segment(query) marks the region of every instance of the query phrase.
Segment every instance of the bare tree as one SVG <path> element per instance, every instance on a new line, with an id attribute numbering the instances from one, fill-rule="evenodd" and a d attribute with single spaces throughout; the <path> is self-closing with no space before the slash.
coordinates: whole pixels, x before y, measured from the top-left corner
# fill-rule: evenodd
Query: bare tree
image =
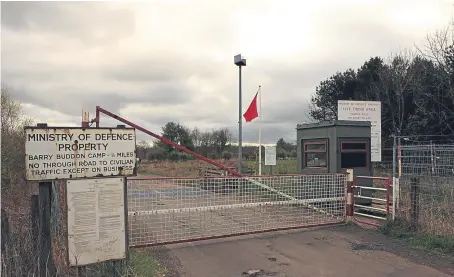
<path id="1" fill-rule="evenodd" d="M 438 108 L 426 110 L 435 120 L 439 122 L 441 131 L 454 132 L 454 20 L 452 20 L 448 26 L 433 33 L 427 35 L 425 43 L 421 46 L 416 46 L 419 54 L 434 63 L 434 67 L 429 66 L 425 67 L 425 74 L 430 76 L 434 80 L 424 93 L 424 102 L 433 102 Z M 417 103 L 420 105 L 426 104 L 424 103 Z"/>
<path id="2" fill-rule="evenodd" d="M 3 193 L 7 192 L 10 187 L 18 185 L 24 180 L 25 175 L 25 137 L 24 126 L 32 124 L 32 120 L 24 114 L 20 103 L 13 100 L 10 98 L 7 87 L 2 84 L 1 93 L 1 145 L 2 149 L 1 154 L 1 167 L 2 181 L 1 181 Z"/>
<path id="3" fill-rule="evenodd" d="M 446 50 L 454 45 L 454 20 L 452 20 L 449 25 L 445 28 L 437 31 L 433 33 L 426 36 L 426 41 L 424 45 L 420 46 L 416 46 L 417 51 L 418 49 L 419 54 L 441 66 L 448 67 L 448 62 L 446 58 Z"/>
<path id="4" fill-rule="evenodd" d="M 192 140 L 195 147 L 197 148 L 201 146 L 201 134 L 200 130 L 196 127 L 194 127 L 190 132 L 190 136 Z"/>
<path id="5" fill-rule="evenodd" d="M 382 117 L 386 120 L 381 124 L 389 124 L 392 128 L 393 132 L 397 134 L 404 132 L 405 123 L 407 120 L 408 110 L 413 100 L 413 88 L 418 84 L 418 76 L 412 65 L 416 54 L 409 50 L 402 50 L 400 53 L 390 56 L 388 65 L 381 68 L 379 72 L 379 81 L 374 83 L 373 87 L 371 89 L 376 96 L 376 98 L 381 100 L 385 107 L 386 116 Z"/>

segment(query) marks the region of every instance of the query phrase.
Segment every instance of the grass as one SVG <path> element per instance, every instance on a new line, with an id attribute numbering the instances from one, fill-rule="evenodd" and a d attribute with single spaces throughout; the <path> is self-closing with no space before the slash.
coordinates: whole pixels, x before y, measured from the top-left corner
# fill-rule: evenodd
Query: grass
<path id="1" fill-rule="evenodd" d="M 136 277 L 140 277 L 157 276 L 155 277 L 166 276 L 166 270 L 160 265 L 158 261 L 151 256 L 151 254 L 141 250 L 131 249 L 131 266 Z"/>
<path id="2" fill-rule="evenodd" d="M 390 221 L 385 224 L 381 227 L 379 229 L 380 232 L 390 237 L 396 238 L 417 248 L 425 250 L 433 251 L 444 254 L 450 255 L 454 255 L 454 236 L 445 236 L 431 235 L 426 233 L 418 232 L 411 230 L 409 224 L 405 222 L 400 220 L 393 221 L 395 222 Z"/>
<path id="3" fill-rule="evenodd" d="M 127 266 L 123 267 L 123 272 L 121 276 L 136 277 L 163 277 L 166 275 L 166 271 L 152 255 L 144 250 L 139 250 L 131 248 L 130 251 L 130 258 L 129 262 Z M 87 277 L 100 277 L 109 276 L 112 274 L 112 270 L 111 263 L 104 263 L 91 266 L 87 271 Z"/>

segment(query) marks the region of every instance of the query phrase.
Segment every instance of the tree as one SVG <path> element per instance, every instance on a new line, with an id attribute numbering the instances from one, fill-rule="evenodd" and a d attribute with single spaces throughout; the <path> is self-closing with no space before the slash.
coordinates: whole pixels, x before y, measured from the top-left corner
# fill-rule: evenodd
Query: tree
<path id="1" fill-rule="evenodd" d="M 208 132 L 202 132 L 200 136 L 200 144 L 199 153 L 205 156 L 207 156 L 210 154 L 212 146 L 213 146 L 214 142 L 212 133 Z"/>
<path id="2" fill-rule="evenodd" d="M 282 138 L 281 138 L 277 141 L 276 145 L 276 149 L 277 153 L 276 152 L 277 157 L 283 159 L 289 157 L 293 157 L 293 150 L 296 154 L 296 144 L 290 143 L 291 142 L 287 142 Z"/>
<path id="3" fill-rule="evenodd" d="M 391 143 L 390 135 L 415 135 L 452 134 L 454 127 L 454 95 L 450 95 L 452 74 L 448 74 L 446 70 L 449 66 L 449 56 L 453 53 L 448 46 L 444 52 L 443 65 L 438 65 L 433 61 L 409 51 L 404 51 L 391 57 L 386 63 L 380 58 L 376 57 L 368 60 L 355 72 L 349 69 L 344 73 L 337 73 L 328 79 L 321 82 L 311 100 L 312 105 L 309 115 L 316 121 L 336 120 L 337 116 L 337 100 L 377 100 L 382 102 L 382 140 L 385 145 Z"/>
<path id="4" fill-rule="evenodd" d="M 277 147 L 280 148 L 284 149 L 285 147 L 286 142 L 285 141 L 283 138 L 279 138 L 276 144 Z"/>
<path id="5" fill-rule="evenodd" d="M 337 100 L 344 100 L 355 99 L 355 92 L 358 85 L 356 73 L 351 68 L 343 73 L 338 72 L 326 80 L 321 82 L 319 86 L 316 87 L 315 95 L 311 96 L 311 109 L 309 113 L 310 117 L 317 121 L 329 121 L 337 119 Z"/>
<path id="6" fill-rule="evenodd" d="M 232 136 L 230 132 L 227 128 L 222 128 L 224 129 L 214 130 L 212 134 L 214 147 L 217 153 L 220 154 L 224 151 L 227 144 L 231 139 Z"/>
<path id="7" fill-rule="evenodd" d="M 25 174 L 25 165 L 24 161 L 25 153 L 25 137 L 24 126 L 30 125 L 32 124 L 32 120 L 24 114 L 20 103 L 11 99 L 7 87 L 2 85 L 1 92 L 1 142 L 2 146 L 1 157 L 1 174 L 2 178 L 1 182 L 2 186 L 2 191 L 8 190 L 12 185 L 17 186 L 24 180 Z"/>
<path id="8" fill-rule="evenodd" d="M 150 148 L 151 148 L 149 143 L 147 141 L 141 140 L 143 141 L 139 141 L 136 146 L 136 154 L 138 158 L 142 160 L 147 158 L 148 156 L 148 152 Z"/>
<path id="9" fill-rule="evenodd" d="M 162 136 L 167 139 L 171 141 L 187 148 L 190 150 L 194 150 L 194 144 L 191 138 L 189 129 L 183 126 L 178 123 L 172 122 L 168 122 L 162 129 Z M 163 148 L 167 154 L 171 153 L 174 149 L 171 145 L 158 141 L 158 146 Z"/>
<path id="10" fill-rule="evenodd" d="M 430 106 L 427 110 L 436 125 L 434 132 L 437 134 L 450 134 L 454 133 L 454 20 L 447 27 L 427 35 L 425 44 L 417 48 L 420 55 L 432 63 L 432 67 L 427 68 L 426 73 L 426 78 L 431 80 L 430 84 L 423 95 L 424 97 L 423 101 L 428 101 Z"/>
<path id="11" fill-rule="evenodd" d="M 195 148 L 197 148 L 201 147 L 201 138 L 202 132 L 201 134 L 200 130 L 196 127 L 190 131 L 190 136 L 193 142 Z"/>

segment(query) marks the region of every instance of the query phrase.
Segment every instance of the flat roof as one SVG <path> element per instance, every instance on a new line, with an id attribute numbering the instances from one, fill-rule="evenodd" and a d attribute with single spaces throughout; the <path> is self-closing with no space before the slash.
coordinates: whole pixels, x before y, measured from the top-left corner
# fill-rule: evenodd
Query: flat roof
<path id="1" fill-rule="evenodd" d="M 334 120 L 336 121 L 327 122 L 313 123 L 301 124 L 297 124 L 297 130 L 305 129 L 322 128 L 330 127 L 343 126 L 367 127 L 371 127 L 371 122 L 369 121 L 360 121 L 340 120 Z"/>

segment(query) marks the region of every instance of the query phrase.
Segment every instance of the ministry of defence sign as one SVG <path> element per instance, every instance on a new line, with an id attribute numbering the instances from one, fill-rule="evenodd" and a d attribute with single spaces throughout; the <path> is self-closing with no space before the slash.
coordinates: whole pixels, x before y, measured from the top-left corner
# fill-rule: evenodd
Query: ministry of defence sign
<path id="1" fill-rule="evenodd" d="M 135 129 L 131 128 L 87 128 L 25 127 L 26 142 L 25 145 L 26 158 L 26 176 L 27 180 L 38 180 L 70 179 L 86 177 L 114 176 L 118 175 L 129 176 L 134 174 L 134 170 L 136 163 L 136 138 Z"/>

